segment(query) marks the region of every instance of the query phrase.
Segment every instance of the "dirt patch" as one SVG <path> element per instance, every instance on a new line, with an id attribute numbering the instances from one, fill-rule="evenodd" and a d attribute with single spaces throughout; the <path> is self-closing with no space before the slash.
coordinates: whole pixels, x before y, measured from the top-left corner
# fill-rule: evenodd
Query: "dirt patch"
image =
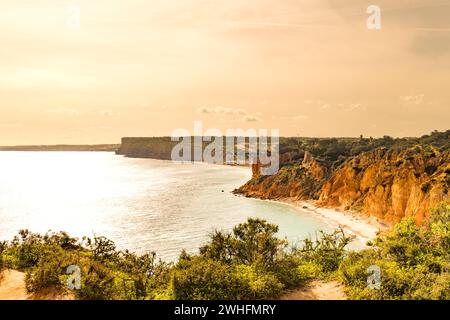
<path id="1" fill-rule="evenodd" d="M 303 287 L 289 292 L 282 296 L 280 300 L 346 300 L 347 298 L 345 294 L 343 289 L 343 285 L 336 281 L 329 281 L 327 282 L 319 280 L 313 280 L 307 282 Z"/>
<path id="2" fill-rule="evenodd" d="M 19 271 L 13 270 L 5 270 L 2 274 L 0 281 L 0 300 L 73 300 L 74 298 L 73 294 L 62 293 L 56 290 L 50 289 L 37 293 L 28 293 L 26 289 L 25 282 L 25 273 Z"/>

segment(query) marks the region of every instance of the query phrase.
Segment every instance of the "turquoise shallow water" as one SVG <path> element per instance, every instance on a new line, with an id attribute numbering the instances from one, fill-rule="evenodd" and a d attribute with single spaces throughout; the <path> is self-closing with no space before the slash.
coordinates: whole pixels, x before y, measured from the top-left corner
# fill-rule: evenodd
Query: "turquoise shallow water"
<path id="1" fill-rule="evenodd" d="M 21 229 L 27 228 L 35 232 L 57 231 L 64 230 L 77 237 L 84 236 L 103 235 L 115 241 L 118 247 L 138 252 L 155 251 L 164 260 L 174 260 L 182 249 L 195 253 L 199 246 L 207 241 L 209 233 L 216 229 L 229 229 L 251 217 L 259 217 L 280 225 L 279 237 L 286 237 L 292 244 L 306 237 L 315 237 L 318 230 L 332 230 L 327 224 L 313 215 L 282 204 L 235 196 L 230 192 L 250 178 L 252 172 L 247 168 L 199 164 L 185 165 L 159 160 L 126 158 L 105 152 L 0 152 L 0 240 L 9 240 Z"/>

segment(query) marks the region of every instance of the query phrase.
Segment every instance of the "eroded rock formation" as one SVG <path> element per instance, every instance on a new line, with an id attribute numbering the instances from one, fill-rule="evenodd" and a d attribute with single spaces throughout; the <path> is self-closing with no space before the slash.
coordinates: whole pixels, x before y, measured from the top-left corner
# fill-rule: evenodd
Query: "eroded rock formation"
<path id="1" fill-rule="evenodd" d="M 398 222 L 404 217 L 413 217 L 420 225 L 429 215 L 432 208 L 442 201 L 448 201 L 449 196 L 448 191 L 450 183 L 450 151 L 440 152 L 435 149 L 417 146 L 410 148 L 403 148 L 394 149 L 380 148 L 351 158 L 333 171 L 325 165 L 316 160 L 311 153 L 305 152 L 302 163 L 284 165 L 275 176 L 260 176 L 254 167 L 253 179 L 236 191 L 247 196 L 268 199 L 293 198 L 300 200 L 315 199 L 318 205 L 358 211 L 370 216 L 374 216 L 386 222 Z"/>
<path id="2" fill-rule="evenodd" d="M 419 224 L 429 216 L 432 207 L 441 201 L 448 200 L 448 187 L 450 183 L 450 155 L 449 151 L 441 153 L 435 150 L 425 150 L 419 146 L 405 150 L 395 150 L 381 149 L 358 156 L 350 160 L 333 173 L 331 177 L 323 186 L 318 204 L 323 205 L 357 210 L 376 217 L 388 222 L 398 222 L 404 217 L 414 217 Z"/>

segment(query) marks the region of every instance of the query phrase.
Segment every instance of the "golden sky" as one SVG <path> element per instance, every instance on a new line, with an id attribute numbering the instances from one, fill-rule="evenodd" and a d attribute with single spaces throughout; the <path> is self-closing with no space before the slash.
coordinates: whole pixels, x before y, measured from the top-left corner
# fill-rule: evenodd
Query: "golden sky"
<path id="1" fill-rule="evenodd" d="M 193 129 L 194 120 L 202 120 L 206 128 L 254 128 L 279 129 L 282 136 L 382 136 L 412 136 L 449 128 L 450 118 L 450 0 L 326 0 L 72 0 L 0 0 L 0 145 L 75 143 L 116 143 L 123 136 L 147 136 L 170 135 L 175 128 Z M 373 3 L 381 8 L 382 30 L 367 30 L 367 7 Z M 76 8 L 80 8 L 80 25 L 75 24 Z"/>

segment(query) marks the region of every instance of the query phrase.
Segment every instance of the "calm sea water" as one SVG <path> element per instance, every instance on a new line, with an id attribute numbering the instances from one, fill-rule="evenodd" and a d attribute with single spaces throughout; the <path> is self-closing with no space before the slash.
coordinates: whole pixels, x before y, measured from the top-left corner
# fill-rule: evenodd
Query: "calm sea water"
<path id="1" fill-rule="evenodd" d="M 166 260 L 174 260 L 182 248 L 192 253 L 207 241 L 209 233 L 216 229 L 228 230 L 250 217 L 259 217 L 280 225 L 279 235 L 294 243 L 306 237 L 315 237 L 318 230 L 331 230 L 324 222 L 309 214 L 281 204 L 235 196 L 230 191 L 246 182 L 252 174 L 248 168 L 195 164 L 182 165 L 160 160 L 126 158 L 105 152 L 98 153 L 86 152 L 0 152 L 0 240 L 9 240 L 21 229 L 29 229 L 34 232 L 65 231 L 76 237 L 102 235 L 116 242 L 118 248 L 139 252 L 156 251 L 158 256 Z"/>

